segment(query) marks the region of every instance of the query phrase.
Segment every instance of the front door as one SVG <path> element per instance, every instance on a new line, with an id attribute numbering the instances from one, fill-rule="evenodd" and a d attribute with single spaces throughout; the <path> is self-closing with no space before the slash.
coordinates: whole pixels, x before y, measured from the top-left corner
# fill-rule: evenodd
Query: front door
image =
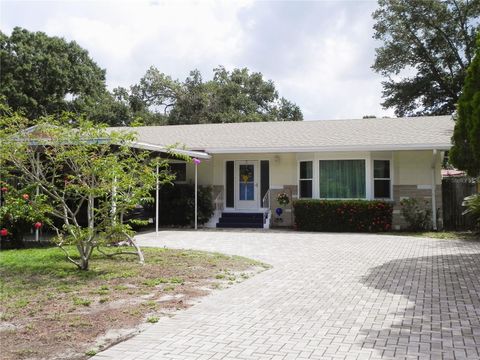
<path id="1" fill-rule="evenodd" d="M 254 210 L 259 208 L 258 203 L 258 181 L 259 177 L 258 170 L 258 161 L 236 161 L 236 208 L 242 210 Z"/>

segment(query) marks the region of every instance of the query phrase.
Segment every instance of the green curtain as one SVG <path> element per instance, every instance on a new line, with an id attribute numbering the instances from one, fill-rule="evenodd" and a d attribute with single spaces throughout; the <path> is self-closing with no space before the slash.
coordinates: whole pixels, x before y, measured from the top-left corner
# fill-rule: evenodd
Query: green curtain
<path id="1" fill-rule="evenodd" d="M 322 160 L 319 162 L 320 196 L 322 198 L 339 198 L 366 198 L 365 169 L 365 160 Z"/>

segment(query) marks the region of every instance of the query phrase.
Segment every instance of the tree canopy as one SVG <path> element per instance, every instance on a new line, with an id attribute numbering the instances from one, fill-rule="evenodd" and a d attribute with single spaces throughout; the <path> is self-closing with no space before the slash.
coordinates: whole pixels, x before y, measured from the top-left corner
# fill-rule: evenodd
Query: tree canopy
<path id="1" fill-rule="evenodd" d="M 35 119 L 41 116 L 52 114 L 57 114 L 63 111 L 75 111 L 78 104 L 89 99 L 105 96 L 105 70 L 101 69 L 89 56 L 88 51 L 82 48 L 75 42 L 68 42 L 62 38 L 49 36 L 42 32 L 31 32 L 16 26 L 9 37 L 0 31 L 0 59 L 1 67 L 0 80 L 2 85 L 0 89 L 0 96 L 4 97 L 6 104 L 16 111 L 22 111 L 29 119 Z"/>
<path id="2" fill-rule="evenodd" d="M 475 56 L 471 64 L 468 69 L 467 74 L 461 95 L 459 100 L 453 139 L 453 146 L 450 152 L 450 162 L 459 169 L 464 170 L 471 176 L 475 177 L 480 175 L 480 32 L 477 38 L 477 46 Z"/>
<path id="3" fill-rule="evenodd" d="M 130 113 L 133 119 L 137 118 L 147 124 L 180 124 L 223 123 L 234 122 L 302 120 L 303 116 L 299 107 L 279 95 L 272 80 L 264 80 L 262 73 L 251 72 L 246 68 L 227 71 L 223 66 L 214 69 L 213 79 L 209 81 L 203 81 L 201 73 L 197 70 L 193 70 L 184 82 L 178 81 L 163 73 L 154 67 L 150 67 L 140 81 L 129 89 L 119 88 L 114 90 L 118 100 L 128 105 Z"/>
<path id="4" fill-rule="evenodd" d="M 68 42 L 62 38 L 49 36 L 42 32 L 31 32 L 16 26 L 9 37 L 0 31 L 0 44 L 1 80 L 0 96 L 8 107 L 21 112 L 29 119 L 37 119 L 42 116 L 51 115 L 60 115 L 65 111 L 84 115 L 95 122 L 108 124 L 113 126 L 143 124 L 147 125 L 162 124 L 187 124 L 229 122 L 302 120 L 303 116 L 299 107 L 279 95 L 272 80 L 264 80 L 262 73 L 252 72 L 245 68 L 228 71 L 221 66 L 213 70 L 213 80 L 203 81 L 202 76 L 198 70 L 193 70 L 183 82 L 174 79 L 151 66 L 138 83 L 127 88 L 118 87 L 111 92 L 107 90 L 105 83 L 105 70 L 100 68 L 90 57 L 87 51 L 74 42 Z"/>
<path id="5" fill-rule="evenodd" d="M 420 0 L 412 1 L 390 0 L 379 0 L 379 7 L 373 14 L 375 34 L 374 38 L 383 42 L 382 46 L 376 49 L 376 57 L 372 68 L 386 78 L 383 83 L 383 96 L 385 100 L 382 105 L 386 108 L 394 108 L 397 116 L 452 114 L 455 110 L 468 66 L 473 59 L 475 44 L 475 35 L 480 27 L 480 1 L 456 0 Z"/>

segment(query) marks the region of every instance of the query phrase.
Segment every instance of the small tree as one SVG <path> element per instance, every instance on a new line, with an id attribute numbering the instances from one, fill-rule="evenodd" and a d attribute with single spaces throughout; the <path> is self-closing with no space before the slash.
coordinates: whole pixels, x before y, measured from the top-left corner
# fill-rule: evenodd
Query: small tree
<path id="1" fill-rule="evenodd" d="M 56 122 L 53 118 L 44 118 L 39 120 L 35 128 L 26 128 L 27 120 L 3 107 L 4 115 L 0 124 L 0 165 L 4 169 L 16 170 L 24 182 L 33 186 L 38 186 L 51 205 L 50 214 L 60 220 L 60 225 L 51 224 L 57 234 L 56 243 L 65 253 L 68 260 L 84 271 L 88 269 L 90 256 L 95 248 L 125 241 L 134 246 L 142 262 L 143 255 L 133 239 L 133 232 L 130 225 L 123 223 L 124 215 L 141 202 L 154 201 L 149 194 L 157 180 L 154 169 L 157 162 L 162 169 L 158 180 L 162 183 L 168 182 L 174 177 L 168 173 L 167 162 L 150 158 L 149 153 L 132 148 L 135 135 L 131 132 L 108 131 L 107 129 L 80 118 L 72 122 L 70 116 Z M 64 245 L 75 244 L 80 258 L 72 257 Z M 86 226 L 82 226 L 81 215 L 86 212 Z"/>

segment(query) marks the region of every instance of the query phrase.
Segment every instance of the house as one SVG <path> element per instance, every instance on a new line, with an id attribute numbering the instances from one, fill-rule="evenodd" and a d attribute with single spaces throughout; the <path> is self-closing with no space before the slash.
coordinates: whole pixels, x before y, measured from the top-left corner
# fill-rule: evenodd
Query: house
<path id="1" fill-rule="evenodd" d="M 207 154 L 211 156 L 198 165 L 198 185 L 212 185 L 217 211 L 207 226 L 235 227 L 258 217 L 261 226 L 267 227 L 274 222 L 281 226 L 291 226 L 293 221 L 291 201 L 283 210 L 279 218 L 274 212 L 279 206 L 275 196 L 284 191 L 292 200 L 303 198 L 324 199 L 379 199 L 394 202 L 393 229 L 400 229 L 405 225 L 400 214 L 400 199 L 414 197 L 426 202 L 434 209 L 432 223 L 433 227 L 441 226 L 442 220 L 441 174 L 442 162 L 445 152 L 450 149 L 454 123 L 450 115 L 407 118 L 378 118 L 346 120 L 211 124 L 137 127 L 138 142 L 146 146 L 166 146 L 174 144 L 183 144 L 186 150 Z M 193 182 L 196 164 L 176 163 L 174 166 L 180 180 Z"/>

